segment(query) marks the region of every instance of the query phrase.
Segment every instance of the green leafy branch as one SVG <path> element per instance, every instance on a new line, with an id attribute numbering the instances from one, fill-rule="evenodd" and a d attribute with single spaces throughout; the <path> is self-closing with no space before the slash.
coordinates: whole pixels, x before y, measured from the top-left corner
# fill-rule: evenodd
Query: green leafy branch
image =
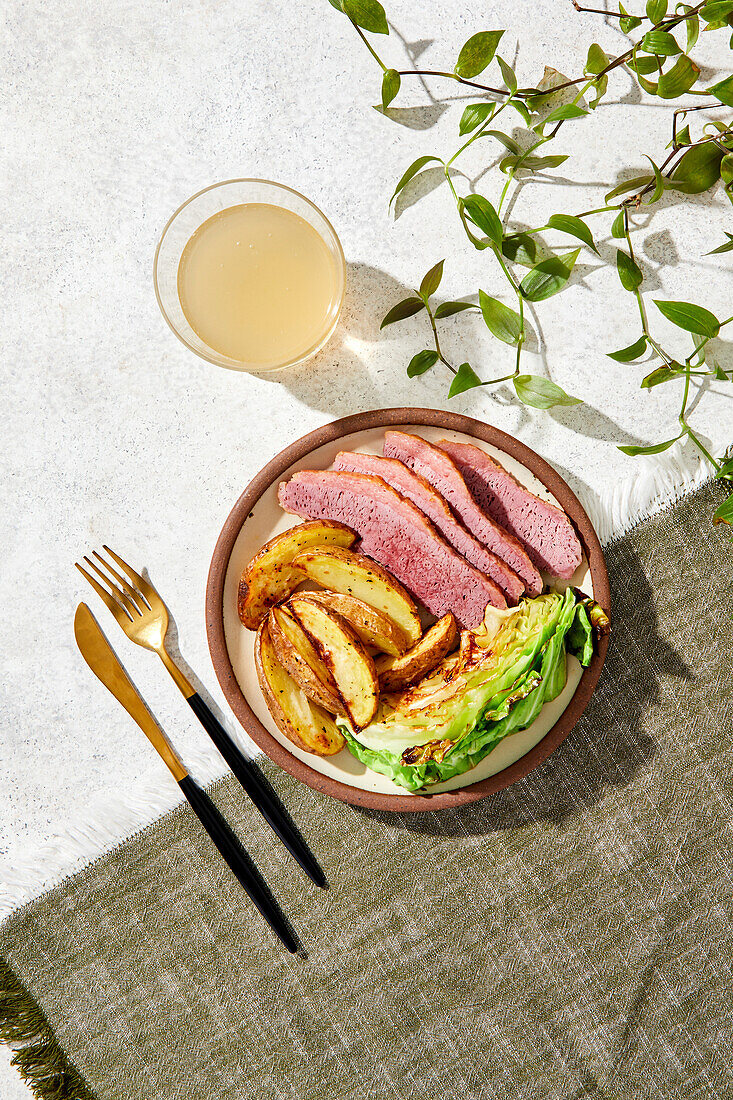
<path id="1" fill-rule="evenodd" d="M 707 344 L 731 318 L 721 322 L 709 311 L 689 303 L 655 303 L 670 321 L 692 335 L 693 352 L 682 362 L 666 351 L 651 333 L 641 288 L 644 277 L 633 253 L 631 213 L 659 202 L 668 190 L 697 195 L 721 182 L 733 202 L 733 135 L 730 118 L 707 123 L 694 139 L 690 133 L 690 120 L 697 110 L 733 107 L 733 75 L 705 88 L 696 87 L 702 70 L 690 55 L 702 30 L 713 31 L 733 26 L 733 0 L 704 0 L 696 5 L 679 2 L 671 15 L 666 0 L 648 0 L 644 15 L 590 8 L 572 0 L 576 10 L 614 17 L 627 35 L 644 26 L 643 35 L 615 58 L 609 57 L 596 42 L 590 47 L 582 75 L 570 79 L 550 69 L 536 87 L 520 87 L 513 67 L 497 52 L 504 30 L 483 30 L 471 36 L 461 49 L 453 70 L 397 70 L 386 65 L 366 35 L 390 33 L 386 15 L 379 0 L 328 0 L 346 15 L 382 71 L 380 111 L 387 115 L 407 76 L 444 78 L 480 91 L 483 97 L 465 107 L 459 123 L 460 146 L 448 158 L 423 154 L 406 169 L 396 187 L 389 205 L 418 184 L 425 170 L 441 167 L 465 235 L 472 246 L 493 258 L 516 309 L 480 289 L 477 301 L 430 302 L 442 279 L 443 261 L 429 270 L 415 294 L 394 306 L 383 320 L 383 327 L 425 310 L 435 346 L 418 352 L 410 361 L 407 373 L 414 378 L 441 362 L 453 375 L 448 397 L 478 386 L 511 382 L 518 400 L 538 408 L 578 402 L 549 380 L 521 372 L 521 358 L 527 335 L 524 311 L 566 288 L 581 249 L 598 252 L 587 218 L 609 212 L 613 215 L 611 235 L 624 241 L 627 249 L 616 248 L 616 265 L 621 285 L 635 297 L 643 334 L 630 346 L 610 355 L 615 361 L 632 363 L 649 352 L 653 366 L 640 383 L 646 390 L 677 379 L 683 388 L 678 435 L 649 447 L 621 448 L 628 454 L 659 453 L 686 436 L 726 482 L 733 480 L 729 459 L 715 460 L 688 422 L 690 391 L 702 377 L 731 382 L 731 373 L 707 356 Z M 556 213 L 543 225 L 512 233 L 506 213 L 524 182 L 535 174 L 551 171 L 569 158 L 545 149 L 567 122 L 580 119 L 598 107 L 607 90 L 609 74 L 622 66 L 648 94 L 665 101 L 695 95 L 699 102 L 675 108 L 672 118 L 672 133 L 666 158 L 646 157 L 652 170 L 623 183 L 607 194 L 603 206 L 578 214 Z M 493 337 L 515 348 L 514 372 L 484 382 L 467 361 L 457 367 L 442 354 L 437 323 L 456 313 L 479 312 Z M 456 161 L 480 139 L 505 178 L 494 202 L 482 194 L 459 194 Z M 581 246 L 565 253 L 538 243 L 538 236 L 550 230 L 575 239 Z M 496 121 L 505 109 L 519 116 L 524 129 L 518 140 Z M 495 63 L 501 78 L 491 85 L 474 79 Z M 733 251 L 733 234 L 726 234 L 726 241 L 710 254 Z M 715 517 L 728 522 L 733 496 Z M 685 47 L 680 46 L 677 30 L 685 30 Z"/>

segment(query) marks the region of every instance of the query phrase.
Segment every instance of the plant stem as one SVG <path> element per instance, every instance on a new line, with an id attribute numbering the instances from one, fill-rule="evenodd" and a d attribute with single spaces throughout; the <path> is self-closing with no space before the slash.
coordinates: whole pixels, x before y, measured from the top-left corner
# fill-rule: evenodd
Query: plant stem
<path id="1" fill-rule="evenodd" d="M 435 349 L 441 362 L 455 375 L 457 372 L 450 362 L 444 357 L 440 344 L 437 329 L 433 312 L 430 307 L 429 303 L 425 301 L 426 310 L 428 314 L 433 334 Z"/>
<path id="2" fill-rule="evenodd" d="M 380 66 L 384 73 L 388 68 L 378 55 L 361 29 L 351 18 L 350 21 L 370 53 Z"/>

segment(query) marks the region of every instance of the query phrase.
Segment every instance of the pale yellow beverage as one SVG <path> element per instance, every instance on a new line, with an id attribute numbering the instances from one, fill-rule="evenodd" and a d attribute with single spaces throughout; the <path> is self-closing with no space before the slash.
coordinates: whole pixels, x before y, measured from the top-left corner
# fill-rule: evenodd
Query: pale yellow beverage
<path id="1" fill-rule="evenodd" d="M 267 203 L 246 203 L 226 208 L 206 220 L 191 237 L 180 256 L 177 282 L 179 299 L 187 321 L 200 339 L 214 351 L 256 369 L 268 370 L 298 359 L 319 345 L 333 325 L 342 289 L 341 273 L 324 239 L 305 219 L 288 209 Z"/>

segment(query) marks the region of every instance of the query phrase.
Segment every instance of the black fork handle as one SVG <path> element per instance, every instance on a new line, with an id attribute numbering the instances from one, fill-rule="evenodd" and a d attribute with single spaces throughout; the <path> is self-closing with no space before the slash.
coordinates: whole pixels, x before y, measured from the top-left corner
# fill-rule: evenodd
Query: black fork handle
<path id="1" fill-rule="evenodd" d="M 198 693 L 193 693 L 187 701 L 223 758 L 265 820 L 289 852 L 315 884 L 322 887 L 327 885 L 325 875 L 299 833 L 287 817 L 283 808 L 253 763 L 247 760 L 241 751 Z"/>

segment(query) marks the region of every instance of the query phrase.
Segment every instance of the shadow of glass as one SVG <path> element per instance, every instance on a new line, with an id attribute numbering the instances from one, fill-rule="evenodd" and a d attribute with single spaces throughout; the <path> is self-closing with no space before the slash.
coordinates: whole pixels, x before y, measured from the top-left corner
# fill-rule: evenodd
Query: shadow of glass
<path id="1" fill-rule="evenodd" d="M 670 677 L 692 681 L 692 672 L 675 648 L 660 634 L 654 602 L 654 594 L 630 540 L 621 540 L 607 549 L 614 613 L 614 630 L 601 680 L 583 717 L 564 743 L 535 772 L 503 791 L 463 808 L 420 814 L 389 814 L 363 809 L 357 812 L 413 832 L 436 836 L 488 835 L 521 828 L 538 820 L 557 825 L 602 801 L 609 790 L 627 786 L 657 753 L 657 743 L 645 727 L 649 713 L 660 698 L 660 679 Z"/>
<path id="2" fill-rule="evenodd" d="M 312 361 L 304 366 L 284 370 L 273 377 L 273 382 L 283 386 L 306 406 L 337 416 L 372 408 L 409 405 L 445 407 L 450 376 L 441 363 L 417 379 L 407 378 L 406 367 L 416 351 L 432 346 L 432 336 L 425 314 L 421 313 L 380 332 L 381 321 L 390 308 L 403 298 L 414 295 L 415 291 L 379 269 L 361 263 L 348 263 L 346 296 L 339 326 L 331 341 Z M 447 321 L 444 337 L 447 358 L 451 356 L 454 346 L 463 358 L 481 364 L 480 345 L 481 325 L 459 325 L 454 327 Z M 476 404 L 477 399 L 469 394 L 453 401 L 457 411 L 465 411 Z"/>

